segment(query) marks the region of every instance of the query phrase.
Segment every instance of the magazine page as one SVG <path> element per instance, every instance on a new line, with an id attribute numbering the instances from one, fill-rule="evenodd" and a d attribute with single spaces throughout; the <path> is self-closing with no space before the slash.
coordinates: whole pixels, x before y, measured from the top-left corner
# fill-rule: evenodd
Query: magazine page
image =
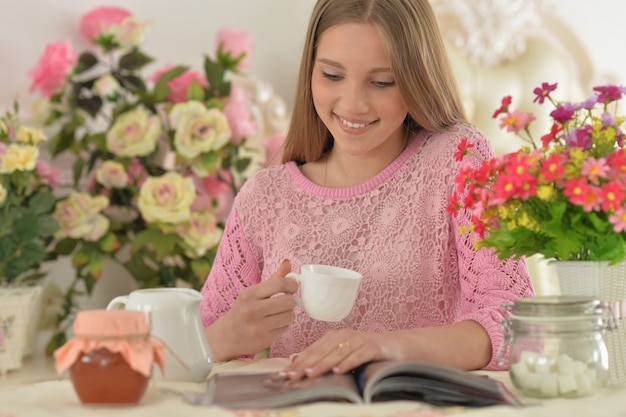
<path id="1" fill-rule="evenodd" d="M 292 381 L 276 372 L 266 373 L 239 373 L 233 372 L 214 375 L 207 383 L 206 391 L 202 398 L 196 403 L 200 405 L 217 405 L 223 407 L 236 409 L 245 408 L 274 408 L 292 405 L 323 401 L 361 403 L 362 399 L 357 389 L 355 380 L 351 374 L 342 375 L 328 374 L 317 378 Z"/>
<path id="2" fill-rule="evenodd" d="M 501 382 L 486 376 L 435 363 L 410 361 L 412 362 L 373 362 L 359 368 L 357 372 L 357 385 L 362 388 L 364 402 L 372 402 L 398 400 L 408 400 L 421 401 L 439 406 L 460 405 L 470 407 L 478 407 L 501 404 L 521 405 L 515 397 Z"/>

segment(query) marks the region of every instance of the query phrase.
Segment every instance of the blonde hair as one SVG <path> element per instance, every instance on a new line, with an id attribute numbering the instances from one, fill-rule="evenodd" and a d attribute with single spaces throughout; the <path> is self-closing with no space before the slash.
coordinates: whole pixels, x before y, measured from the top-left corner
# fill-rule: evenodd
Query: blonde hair
<path id="1" fill-rule="evenodd" d="M 313 9 L 303 50 L 290 124 L 284 143 L 282 162 L 295 161 L 299 163 L 316 161 L 333 145 L 332 136 L 315 111 L 311 89 L 311 81 L 316 49 L 321 36 L 328 28 L 345 23 L 371 23 L 377 27 L 387 47 L 397 85 L 408 110 L 405 126 L 407 133 L 413 133 L 423 128 L 433 131 L 441 131 L 452 125 L 466 120 L 462 102 L 433 10 L 428 0 L 318 0 Z"/>

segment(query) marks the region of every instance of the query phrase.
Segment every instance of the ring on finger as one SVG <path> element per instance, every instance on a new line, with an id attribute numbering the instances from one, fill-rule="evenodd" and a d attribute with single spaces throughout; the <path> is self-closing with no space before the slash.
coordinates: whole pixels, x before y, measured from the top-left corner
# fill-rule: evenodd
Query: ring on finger
<path id="1" fill-rule="evenodd" d="M 338 344 L 337 347 L 341 349 L 342 348 L 349 348 L 351 346 L 349 341 L 345 341 Z"/>

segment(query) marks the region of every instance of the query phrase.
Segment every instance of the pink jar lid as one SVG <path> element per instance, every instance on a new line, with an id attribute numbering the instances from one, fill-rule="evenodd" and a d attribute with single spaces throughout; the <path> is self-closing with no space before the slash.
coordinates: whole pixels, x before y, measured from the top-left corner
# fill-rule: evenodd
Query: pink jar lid
<path id="1" fill-rule="evenodd" d="M 60 375 L 71 366 L 82 354 L 97 349 L 105 348 L 114 353 L 120 353 L 128 363 L 131 368 L 147 376 L 151 376 L 153 363 L 156 362 L 163 372 L 165 357 L 164 346 L 150 336 L 150 328 L 146 313 L 141 311 L 125 310 L 85 310 L 77 313 L 73 328 L 75 336 L 54 352 L 55 362 L 57 371 Z"/>

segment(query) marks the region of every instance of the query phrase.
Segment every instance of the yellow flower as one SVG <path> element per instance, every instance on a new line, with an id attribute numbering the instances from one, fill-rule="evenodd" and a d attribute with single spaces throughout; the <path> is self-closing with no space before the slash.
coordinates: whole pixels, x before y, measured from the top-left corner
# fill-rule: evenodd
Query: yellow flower
<path id="1" fill-rule="evenodd" d="M 538 186 L 537 191 L 537 196 L 540 200 L 549 201 L 553 199 L 555 195 L 555 191 L 553 186 L 550 184 L 546 184 Z"/>
<path id="2" fill-rule="evenodd" d="M 47 137 L 42 130 L 30 127 L 22 126 L 18 129 L 17 135 L 17 139 L 21 142 L 27 144 L 33 145 L 37 145 L 43 141 L 47 140 Z"/>
<path id="3" fill-rule="evenodd" d="M 146 156 L 153 152 L 156 148 L 158 139 L 162 132 L 161 125 L 157 116 L 152 115 L 146 110 L 142 108 L 138 108 L 119 115 L 106 136 L 106 147 L 113 153 L 118 156 L 125 157 Z"/>
<path id="4" fill-rule="evenodd" d="M 128 176 L 123 165 L 121 163 L 110 160 L 106 160 L 96 172 L 96 181 L 107 188 L 125 188 L 128 184 Z"/>
<path id="5" fill-rule="evenodd" d="M 226 117 L 219 109 L 209 109 L 202 103 L 195 101 L 176 104 L 172 109 L 170 115 L 170 120 L 172 125 L 176 130 L 174 141 L 176 152 L 183 157 L 187 159 L 192 159 L 203 153 L 219 149 L 228 143 L 232 133 Z"/>
<path id="6" fill-rule="evenodd" d="M 15 171 L 30 171 L 35 169 L 39 154 L 39 149 L 34 146 L 28 145 L 10 144 L 7 148 L 5 153 L 2 158 L 0 169 L 0 173 L 11 173 Z"/>
<path id="7" fill-rule="evenodd" d="M 190 207 L 195 198 L 196 192 L 192 178 L 186 178 L 176 172 L 169 172 L 164 175 L 159 177 L 148 177 L 142 186 L 139 194 L 138 203 L 138 207 L 142 215 L 147 222 L 160 222 L 178 224 L 189 220 L 190 216 Z"/>
<path id="8" fill-rule="evenodd" d="M 59 224 L 60 228 L 55 237 L 62 238 L 68 237 L 76 239 L 83 238 L 88 241 L 97 241 L 108 231 L 110 222 L 108 218 L 101 214 L 101 211 L 109 205 L 109 199 L 105 196 L 97 196 L 93 197 L 87 193 L 72 191 L 68 197 L 57 204 L 53 217 Z"/>
<path id="9" fill-rule="evenodd" d="M 204 256 L 208 251 L 219 243 L 222 235 L 222 230 L 218 228 L 215 215 L 211 212 L 192 212 L 188 222 L 180 226 L 177 230 L 185 242 L 191 247 L 192 251 L 185 252 L 189 257 L 196 258 Z"/>

